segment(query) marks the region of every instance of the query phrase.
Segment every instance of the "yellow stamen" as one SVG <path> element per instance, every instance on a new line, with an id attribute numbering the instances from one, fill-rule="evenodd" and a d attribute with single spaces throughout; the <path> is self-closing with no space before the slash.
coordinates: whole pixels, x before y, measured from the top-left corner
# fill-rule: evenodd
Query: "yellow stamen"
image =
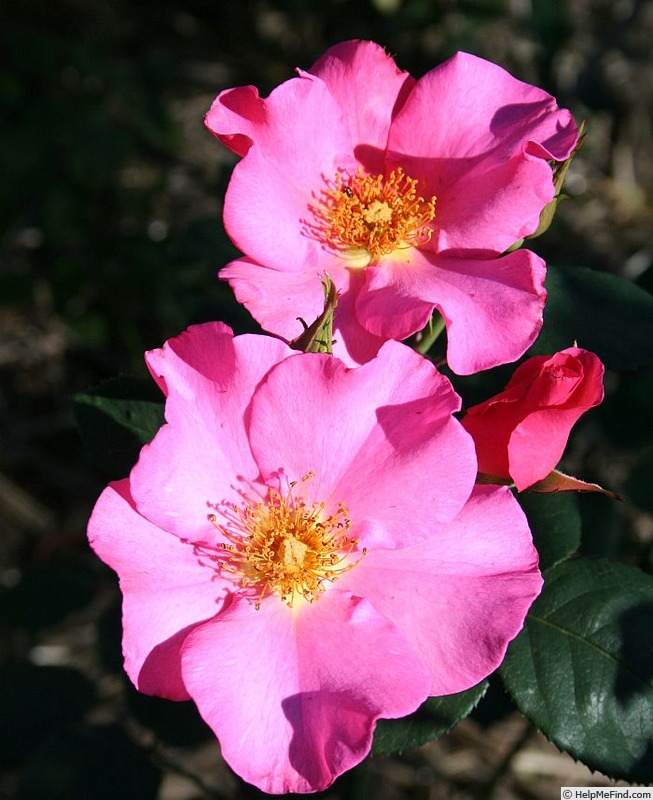
<path id="1" fill-rule="evenodd" d="M 222 525 L 215 514 L 209 515 L 209 519 L 226 540 L 220 546 L 223 555 L 214 557 L 222 569 L 237 577 L 242 588 L 255 599 L 255 607 L 259 609 L 262 599 L 270 594 L 276 594 L 291 608 L 296 597 L 301 597 L 310 603 L 315 602 L 326 588 L 325 582 L 332 582 L 359 563 L 348 558 L 360 542 L 347 534 L 351 526 L 347 510 L 341 502 L 334 513 L 326 516 L 326 503 L 306 502 L 307 484 L 315 475 L 310 472 L 299 482 L 290 482 L 287 494 L 270 488 L 265 502 L 246 503 L 242 505 L 226 504 L 223 515 L 226 521 Z"/>
<path id="2" fill-rule="evenodd" d="M 382 175 L 364 175 L 360 168 L 354 177 L 339 171 L 334 182 L 323 193 L 320 205 L 313 209 L 316 223 L 307 227 L 310 232 L 347 256 L 351 253 L 357 261 L 356 266 L 365 266 L 380 257 L 402 248 L 422 246 L 430 240 L 432 233 L 431 221 L 435 218 L 436 197 L 432 196 L 428 201 L 417 194 L 418 181 L 406 175 L 399 166 L 386 177 Z M 361 259 L 361 253 L 367 253 L 366 259 Z"/>

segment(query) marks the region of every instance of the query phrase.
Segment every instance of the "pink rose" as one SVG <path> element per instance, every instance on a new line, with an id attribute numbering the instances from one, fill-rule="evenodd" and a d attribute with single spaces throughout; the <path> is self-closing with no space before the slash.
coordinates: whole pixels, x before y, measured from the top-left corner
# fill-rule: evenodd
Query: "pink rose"
<path id="1" fill-rule="evenodd" d="M 472 441 L 452 414 L 460 404 L 449 383 L 431 364 L 404 345 L 389 341 L 369 363 L 352 370 L 330 355 L 297 353 L 278 340 L 260 336 L 234 336 L 225 325 L 214 323 L 193 327 L 146 356 L 149 368 L 166 395 L 166 423 L 143 451 L 129 478 L 109 485 L 98 501 L 89 524 L 89 539 L 97 554 L 118 573 L 123 597 L 123 649 L 127 674 L 141 691 L 175 700 L 193 699 L 220 741 L 223 756 L 240 776 L 270 793 L 322 790 L 369 753 L 376 719 L 408 715 L 430 695 L 454 693 L 475 685 L 499 665 L 542 584 L 526 519 L 506 487 L 474 487 L 476 463 Z"/>
<path id="2" fill-rule="evenodd" d="M 402 340 L 424 327 L 436 307 L 446 321 L 449 363 L 454 372 L 466 374 L 518 359 L 535 339 L 543 321 L 545 264 L 539 257 L 524 248 L 502 256 L 512 245 L 537 229 L 541 212 L 554 195 L 551 161 L 565 161 L 577 142 L 578 132 L 572 116 L 544 91 L 515 79 L 495 64 L 461 52 L 415 81 L 373 42 L 349 41 L 330 48 L 309 71 L 280 85 L 264 100 L 252 86 L 229 89 L 218 95 L 206 117 L 207 127 L 242 159 L 235 167 L 225 199 L 224 220 L 228 233 L 245 255 L 220 271 L 238 297 L 265 328 L 291 341 L 303 332 L 298 316 L 310 324 L 323 309 L 323 290 L 318 276 L 329 273 L 341 295 L 334 319 L 335 354 L 352 364 L 368 361 L 387 338 Z"/>
<path id="3" fill-rule="evenodd" d="M 529 359 L 518 367 L 504 390 L 494 397 L 469 409 L 461 423 L 475 440 L 480 473 L 497 478 L 512 480 L 519 492 L 546 477 L 557 465 L 563 453 L 572 427 L 584 412 L 601 402 L 603 398 L 602 380 L 604 368 L 597 356 L 591 352 L 572 346 L 551 356 L 538 356 Z"/>

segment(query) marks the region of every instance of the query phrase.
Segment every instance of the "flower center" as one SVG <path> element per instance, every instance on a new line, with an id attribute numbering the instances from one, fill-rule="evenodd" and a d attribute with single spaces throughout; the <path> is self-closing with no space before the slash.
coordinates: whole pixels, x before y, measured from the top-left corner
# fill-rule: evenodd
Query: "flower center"
<path id="1" fill-rule="evenodd" d="M 432 196 L 428 201 L 417 194 L 418 181 L 405 174 L 399 166 L 386 177 L 382 175 L 364 175 L 360 169 L 353 177 L 343 172 L 337 173 L 335 180 L 323 194 L 322 204 L 315 212 L 318 222 L 314 229 L 332 246 L 365 266 L 373 260 L 401 248 L 422 246 L 430 240 L 432 233 L 430 225 L 435 216 L 436 197 Z"/>
<path id="2" fill-rule="evenodd" d="M 226 539 L 220 546 L 224 558 L 219 558 L 220 568 L 237 576 L 243 589 L 251 590 L 257 610 L 263 598 L 269 594 L 276 594 L 291 608 L 296 597 L 301 597 L 310 603 L 315 602 L 326 588 L 325 582 L 332 582 L 359 562 L 348 559 L 358 544 L 358 540 L 347 535 L 351 525 L 347 510 L 341 502 L 334 514 L 325 515 L 326 504 L 306 501 L 307 485 L 314 475 L 310 473 L 298 482 L 291 482 L 285 495 L 270 487 L 265 502 L 225 505 L 225 524 L 219 523 L 216 514 L 209 515 L 209 519 Z"/>

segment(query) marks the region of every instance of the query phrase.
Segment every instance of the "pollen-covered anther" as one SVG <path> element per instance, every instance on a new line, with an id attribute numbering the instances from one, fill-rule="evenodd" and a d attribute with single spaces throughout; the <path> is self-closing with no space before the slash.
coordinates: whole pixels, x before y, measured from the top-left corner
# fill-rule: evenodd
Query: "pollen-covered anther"
<path id="1" fill-rule="evenodd" d="M 324 238 L 329 245 L 346 253 L 368 252 L 370 261 L 402 248 L 422 246 L 430 240 L 432 233 L 431 223 L 435 216 L 436 197 L 432 196 L 428 201 L 418 194 L 418 181 L 406 175 L 403 168 L 399 167 L 386 176 L 380 175 L 364 175 L 360 169 L 354 177 L 340 171 L 331 186 L 325 191 L 322 205 L 316 214 Z"/>
<path id="2" fill-rule="evenodd" d="M 306 502 L 307 487 L 314 474 L 310 473 L 297 482 L 290 482 L 286 493 L 270 488 L 265 501 L 241 504 L 229 504 L 222 524 L 214 513 L 208 516 L 210 520 L 226 540 L 220 546 L 224 556 L 219 562 L 221 568 L 240 579 L 240 585 L 254 600 L 257 609 L 266 595 L 275 594 L 290 608 L 298 596 L 313 604 L 326 589 L 326 585 L 354 567 L 359 561 L 349 559 L 360 542 L 348 534 L 351 525 L 346 508 L 341 502 L 333 514 L 326 514 L 326 504 L 322 502 Z M 364 548 L 359 555 L 365 555 Z"/>

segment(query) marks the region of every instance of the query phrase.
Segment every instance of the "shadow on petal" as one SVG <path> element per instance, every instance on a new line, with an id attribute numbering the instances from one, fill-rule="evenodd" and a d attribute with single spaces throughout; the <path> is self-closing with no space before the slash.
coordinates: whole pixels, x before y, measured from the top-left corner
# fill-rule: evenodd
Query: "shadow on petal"
<path id="1" fill-rule="evenodd" d="M 323 789 L 330 785 L 338 776 L 364 759 L 371 747 L 375 716 L 374 712 L 365 706 L 364 702 L 345 692 L 317 691 L 298 693 L 283 700 L 282 709 L 293 730 L 289 751 L 290 764 L 306 780 L 313 790 Z"/>

